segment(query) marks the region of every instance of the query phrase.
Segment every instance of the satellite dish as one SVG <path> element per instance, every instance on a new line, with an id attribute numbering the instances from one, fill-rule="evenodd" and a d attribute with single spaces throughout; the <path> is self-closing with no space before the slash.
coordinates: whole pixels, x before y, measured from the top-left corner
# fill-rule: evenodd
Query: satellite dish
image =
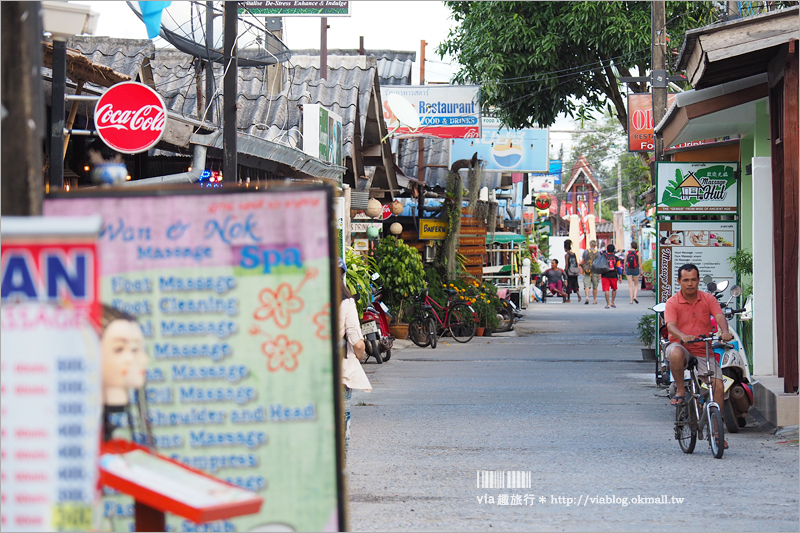
<path id="1" fill-rule="evenodd" d="M 397 94 L 391 94 L 387 96 L 387 101 L 390 110 L 400 123 L 404 124 L 414 131 L 419 128 L 421 123 L 418 113 L 406 99 Z M 399 128 L 399 123 L 397 127 Z"/>
<path id="2" fill-rule="evenodd" d="M 222 46 L 222 10 L 214 7 L 208 15 L 214 22 L 209 34 L 214 42 L 211 46 L 207 46 L 206 39 L 207 27 L 206 2 L 193 1 L 191 2 L 173 2 L 171 6 L 164 10 L 159 36 L 165 39 L 179 50 L 198 58 L 217 63 L 224 63 L 224 56 Z M 239 67 L 256 67 L 280 63 L 290 60 L 291 52 L 283 42 L 266 29 L 266 25 L 244 19 L 239 16 L 240 30 L 237 39 L 238 58 L 237 63 Z M 129 7 L 140 20 L 145 21 L 141 11 L 134 2 L 126 1 Z M 248 17 L 257 21 L 256 17 Z"/>

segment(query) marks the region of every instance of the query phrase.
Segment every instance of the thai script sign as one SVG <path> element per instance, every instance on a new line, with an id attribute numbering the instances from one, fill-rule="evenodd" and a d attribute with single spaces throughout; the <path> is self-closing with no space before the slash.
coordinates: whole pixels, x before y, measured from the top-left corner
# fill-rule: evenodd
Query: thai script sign
<path id="1" fill-rule="evenodd" d="M 656 214 L 691 214 L 734 213 L 738 211 L 738 184 L 737 179 L 738 163 L 734 162 L 711 163 L 673 162 L 657 162 L 656 167 L 657 197 Z"/>
<path id="2" fill-rule="evenodd" d="M 146 85 L 135 82 L 124 82 L 115 85 L 108 89 L 97 102 L 94 112 L 95 127 L 101 139 L 110 147 L 119 152 L 131 154 L 146 151 L 155 146 L 161 138 L 165 130 L 166 118 L 166 106 L 158 93 Z"/>
<path id="3" fill-rule="evenodd" d="M 334 236 L 333 197 L 330 188 L 317 186 L 279 191 L 197 190 L 173 196 L 133 196 L 113 193 L 100 197 L 74 195 L 45 201 L 46 214 L 100 213 L 104 221 L 98 244 L 101 301 L 138 317 L 150 357 L 146 389 L 149 420 L 159 453 L 264 497 L 260 513 L 202 525 L 203 531 L 239 531 L 290 528 L 297 531 L 343 530 L 344 524 L 337 432 L 341 426 L 339 357 L 334 320 L 338 306 L 332 310 Z M 134 515 L 131 499 L 115 493 L 104 499 L 104 513 L 118 531 L 128 530 Z M 199 525 L 170 514 L 167 526 L 174 531 L 196 531 Z M 119 436 L 127 437 L 130 430 L 122 416 Z"/>
<path id="4" fill-rule="evenodd" d="M 486 162 L 485 170 L 504 172 L 548 172 L 549 168 L 548 147 L 548 129 L 531 129 L 511 130 L 501 127 L 500 121 L 494 118 L 484 117 L 482 121 L 482 136 L 478 139 L 460 139 L 451 141 L 450 156 L 450 165 L 460 159 L 470 159 L 476 151 L 479 158 Z"/>
<path id="5" fill-rule="evenodd" d="M 2 309 L 0 313 L 0 368 L 3 428 L 0 443 L 2 450 L 2 529 L 17 531 L 85 531 L 94 529 L 94 507 L 97 500 L 97 461 L 100 438 L 100 352 L 93 324 L 98 319 L 95 239 L 100 228 L 100 218 L 68 221 L 29 217 L 22 219 L 3 217 L 2 270 Z"/>
<path id="6" fill-rule="evenodd" d="M 734 285 L 737 281 L 728 259 L 736 254 L 737 232 L 737 224 L 733 222 L 707 222 L 703 221 L 681 222 L 662 222 L 657 223 L 657 297 L 659 302 L 664 302 L 680 290 L 678 274 L 678 269 L 685 264 L 694 264 L 699 268 L 700 279 L 707 275 L 711 276 L 716 283 L 729 280 L 729 287 Z M 729 296 L 728 289 L 725 293 L 724 302 Z"/>
<path id="7" fill-rule="evenodd" d="M 391 86 L 381 87 L 381 93 L 383 113 L 388 129 L 397 134 L 419 133 L 442 138 L 481 138 L 481 113 L 479 101 L 479 86 L 443 85 L 425 85 L 423 86 Z M 421 126 L 415 131 L 399 121 L 392 111 L 387 99 L 390 94 L 397 94 L 406 100 L 416 111 L 420 119 Z"/>
<path id="8" fill-rule="evenodd" d="M 350 16 L 350 2 L 346 0 L 267 0 L 263 1 L 241 1 L 237 2 L 239 14 L 265 15 L 272 16 L 316 16 L 321 17 L 344 16 Z"/>

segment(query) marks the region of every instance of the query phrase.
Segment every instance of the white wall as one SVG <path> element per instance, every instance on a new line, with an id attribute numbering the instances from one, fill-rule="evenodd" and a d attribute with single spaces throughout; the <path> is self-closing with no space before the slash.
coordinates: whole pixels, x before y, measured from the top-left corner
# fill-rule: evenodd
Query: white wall
<path id="1" fill-rule="evenodd" d="M 773 238 L 773 212 L 771 162 L 771 157 L 754 157 L 752 161 L 753 179 L 753 221 L 753 316 L 753 375 L 777 375 L 777 352 L 774 348 L 775 342 L 775 280 Z"/>

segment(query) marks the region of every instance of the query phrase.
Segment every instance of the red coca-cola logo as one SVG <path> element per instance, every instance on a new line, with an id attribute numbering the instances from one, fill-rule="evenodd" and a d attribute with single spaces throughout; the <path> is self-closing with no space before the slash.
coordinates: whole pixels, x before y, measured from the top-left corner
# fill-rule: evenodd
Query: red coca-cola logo
<path id="1" fill-rule="evenodd" d="M 152 89 L 144 84 L 133 82 L 125 82 L 112 86 L 100 99 L 96 105 L 94 115 L 95 127 L 101 139 L 110 147 L 119 152 L 132 154 L 148 150 L 157 144 L 165 131 L 166 115 L 166 107 L 161 97 Z"/>

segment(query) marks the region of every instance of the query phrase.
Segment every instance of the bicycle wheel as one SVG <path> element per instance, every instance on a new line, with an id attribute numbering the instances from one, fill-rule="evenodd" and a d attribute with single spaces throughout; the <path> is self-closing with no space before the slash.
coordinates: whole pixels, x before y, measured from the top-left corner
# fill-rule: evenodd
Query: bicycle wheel
<path id="1" fill-rule="evenodd" d="M 409 337 L 413 343 L 420 347 L 427 347 L 430 343 L 430 336 L 426 328 L 427 324 L 426 325 L 427 319 L 420 317 L 413 319 L 409 324 Z"/>
<path id="2" fill-rule="evenodd" d="M 708 437 L 709 443 L 714 457 L 718 459 L 722 458 L 724 451 L 724 424 L 722 414 L 718 408 L 712 406 L 709 410 L 709 418 L 708 422 L 709 426 Z"/>
<path id="3" fill-rule="evenodd" d="M 447 318 L 446 326 L 449 330 L 452 337 L 458 342 L 465 343 L 472 339 L 476 328 L 472 312 L 466 304 L 455 304 L 450 309 Z"/>
<path id="4" fill-rule="evenodd" d="M 431 316 L 427 320 L 427 326 L 429 334 L 431 348 L 434 349 L 437 347 L 437 343 L 436 322 Z"/>
<path id="5" fill-rule="evenodd" d="M 697 437 L 697 433 L 694 406 L 695 399 L 693 397 L 676 407 L 675 437 L 679 442 L 680 447 L 683 452 L 687 454 L 691 454 L 695 448 Z"/>

